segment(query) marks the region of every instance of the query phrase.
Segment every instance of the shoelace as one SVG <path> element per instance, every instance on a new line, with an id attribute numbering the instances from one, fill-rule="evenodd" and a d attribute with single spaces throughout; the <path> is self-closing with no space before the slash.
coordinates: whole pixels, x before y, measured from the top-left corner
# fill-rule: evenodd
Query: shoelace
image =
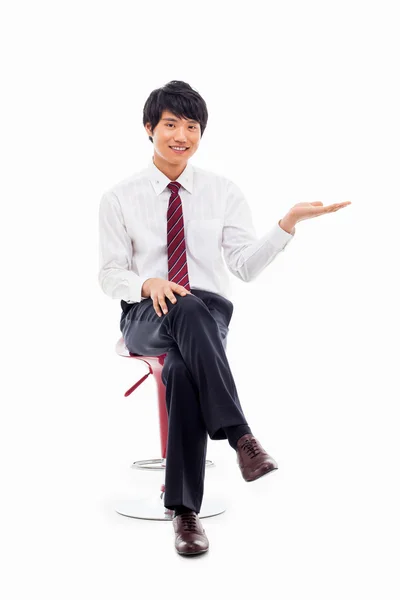
<path id="1" fill-rule="evenodd" d="M 183 513 L 179 516 L 181 517 L 183 527 L 185 531 L 190 531 L 194 532 L 198 530 L 197 529 L 196 522 L 197 524 L 196 514 L 190 513 Z"/>
<path id="2" fill-rule="evenodd" d="M 245 450 L 248 455 L 252 458 L 256 457 L 260 452 L 260 451 L 257 446 L 257 441 L 254 439 L 248 439 L 243 443 L 241 447 Z"/>

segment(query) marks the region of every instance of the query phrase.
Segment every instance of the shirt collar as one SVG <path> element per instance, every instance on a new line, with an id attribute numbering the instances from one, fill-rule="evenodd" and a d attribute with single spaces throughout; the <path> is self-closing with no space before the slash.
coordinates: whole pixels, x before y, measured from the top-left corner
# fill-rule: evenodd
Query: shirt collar
<path id="1" fill-rule="evenodd" d="M 163 192 L 171 180 L 155 166 L 152 158 L 148 165 L 147 173 L 156 194 L 159 195 Z M 186 167 L 179 177 L 175 181 L 179 182 L 188 192 L 193 193 L 193 166 L 189 163 L 187 163 Z"/>

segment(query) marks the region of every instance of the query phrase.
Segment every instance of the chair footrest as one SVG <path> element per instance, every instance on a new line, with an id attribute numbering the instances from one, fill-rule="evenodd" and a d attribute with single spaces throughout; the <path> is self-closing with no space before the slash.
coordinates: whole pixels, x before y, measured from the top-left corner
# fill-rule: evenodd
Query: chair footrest
<path id="1" fill-rule="evenodd" d="M 166 459 L 148 459 L 144 460 L 135 461 L 130 467 L 134 469 L 153 470 L 165 470 L 166 466 Z M 206 460 L 206 467 L 215 467 L 215 463 L 211 460 Z"/>

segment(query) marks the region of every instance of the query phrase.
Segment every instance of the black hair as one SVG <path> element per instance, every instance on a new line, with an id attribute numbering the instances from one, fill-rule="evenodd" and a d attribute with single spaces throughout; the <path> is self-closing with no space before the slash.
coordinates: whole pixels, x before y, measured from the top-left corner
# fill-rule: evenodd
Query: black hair
<path id="1" fill-rule="evenodd" d="M 195 90 L 187 83 L 173 80 L 166 84 L 161 88 L 153 90 L 145 103 L 143 111 L 143 126 L 150 122 L 152 131 L 156 127 L 161 118 L 163 110 L 167 110 L 174 114 L 176 117 L 196 120 L 200 124 L 201 136 L 202 136 L 206 127 L 208 118 L 208 113 L 206 103 L 199 93 Z M 153 143 L 153 138 L 149 136 L 150 141 Z"/>

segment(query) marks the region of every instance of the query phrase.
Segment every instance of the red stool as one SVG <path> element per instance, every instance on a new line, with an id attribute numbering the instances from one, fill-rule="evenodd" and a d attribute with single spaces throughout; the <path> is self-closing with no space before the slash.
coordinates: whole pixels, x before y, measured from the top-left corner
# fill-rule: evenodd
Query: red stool
<path id="1" fill-rule="evenodd" d="M 132 465 L 133 469 L 156 470 L 165 471 L 168 434 L 168 416 L 166 402 L 166 390 L 161 375 L 166 354 L 158 356 L 143 356 L 130 353 L 126 346 L 122 336 L 116 344 L 116 351 L 118 355 L 143 361 L 148 365 L 149 371 L 123 394 L 126 398 L 143 383 L 149 375 L 154 375 L 157 387 L 161 451 L 161 458 L 135 461 Z M 119 503 L 115 510 L 121 515 L 143 519 L 160 520 L 172 520 L 174 512 L 164 507 L 163 500 L 165 489 L 165 483 L 163 483 L 160 490 L 150 497 L 135 498 Z M 209 498 L 205 491 L 199 518 L 211 517 L 222 513 L 226 510 L 224 501 L 214 496 Z M 215 466 L 212 460 L 206 460 L 206 468 Z"/>

